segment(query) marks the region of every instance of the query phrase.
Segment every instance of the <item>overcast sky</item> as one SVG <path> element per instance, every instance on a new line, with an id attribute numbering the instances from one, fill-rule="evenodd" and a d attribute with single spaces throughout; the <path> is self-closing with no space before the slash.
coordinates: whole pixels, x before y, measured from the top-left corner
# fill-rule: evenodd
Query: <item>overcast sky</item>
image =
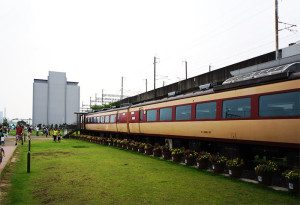
<path id="1" fill-rule="evenodd" d="M 157 66 L 157 87 L 175 82 L 185 78 L 185 69 L 183 61 L 188 61 L 188 78 L 207 72 L 210 64 L 215 69 L 275 50 L 275 4 L 273 0 L 119 0 L 0 0 L 0 69 L 1 73 L 0 86 L 0 111 L 6 108 L 8 118 L 32 118 L 33 79 L 46 79 L 50 71 L 66 72 L 67 80 L 79 82 L 81 97 L 80 103 L 89 103 L 90 96 L 94 97 L 96 92 L 100 94 L 103 88 L 105 93 L 120 94 L 121 84 L 121 77 L 124 76 L 124 95 L 134 95 L 145 91 L 145 79 L 148 79 L 148 90 L 153 89 L 153 56 L 159 58 Z M 286 23 L 295 24 L 300 28 L 300 0 L 279 0 L 279 20 Z M 287 47 L 289 43 L 300 41 L 300 32 L 291 32 L 286 30 L 279 33 L 280 48 Z M 279 28 L 285 28 L 282 23 Z"/>

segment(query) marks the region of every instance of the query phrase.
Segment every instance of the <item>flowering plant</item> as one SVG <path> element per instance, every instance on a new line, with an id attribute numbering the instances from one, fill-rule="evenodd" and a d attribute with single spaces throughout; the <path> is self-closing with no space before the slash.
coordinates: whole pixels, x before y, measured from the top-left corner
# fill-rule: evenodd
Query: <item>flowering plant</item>
<path id="1" fill-rule="evenodd" d="M 211 154 L 207 152 L 203 151 L 202 150 L 199 154 L 198 158 L 197 156 L 197 161 L 205 160 L 209 160 L 211 156 Z"/>
<path id="2" fill-rule="evenodd" d="M 162 151 L 163 147 L 161 146 L 157 146 L 153 148 L 153 152 L 158 151 Z"/>
<path id="3" fill-rule="evenodd" d="M 225 156 L 221 156 L 218 154 L 216 155 L 211 155 L 209 159 L 211 163 L 224 164 L 226 163 L 227 159 Z"/>
<path id="4" fill-rule="evenodd" d="M 146 145 L 146 143 L 140 143 L 139 146 L 139 148 L 144 149 Z"/>
<path id="5" fill-rule="evenodd" d="M 150 144 L 148 143 L 147 143 L 144 148 L 146 149 L 150 149 L 154 147 Z"/>
<path id="6" fill-rule="evenodd" d="M 244 163 L 243 159 L 237 158 L 233 159 L 231 159 L 226 162 L 226 166 L 229 167 L 240 167 L 244 165 Z"/>
<path id="7" fill-rule="evenodd" d="M 287 170 L 281 174 L 287 179 L 292 180 L 300 180 L 300 171 L 298 170 Z"/>
<path id="8" fill-rule="evenodd" d="M 179 148 L 181 149 L 175 148 L 177 149 L 173 149 L 172 152 L 172 156 L 176 156 L 175 155 L 179 156 L 184 154 L 184 148 Z"/>
<path id="9" fill-rule="evenodd" d="M 192 150 L 186 150 L 184 154 L 185 158 L 186 159 L 190 158 L 191 159 L 196 159 L 198 157 L 198 153 L 196 151 Z"/>
<path id="10" fill-rule="evenodd" d="M 277 164 L 273 162 L 270 160 L 264 163 L 262 163 L 258 165 L 254 168 L 256 173 L 260 174 L 263 173 L 273 173 L 277 171 L 278 169 L 278 168 Z"/>

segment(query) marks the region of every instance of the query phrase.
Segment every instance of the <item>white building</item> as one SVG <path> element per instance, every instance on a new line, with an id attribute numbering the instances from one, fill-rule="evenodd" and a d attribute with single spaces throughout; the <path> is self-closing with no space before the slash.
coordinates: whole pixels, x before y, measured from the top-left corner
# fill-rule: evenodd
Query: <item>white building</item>
<path id="1" fill-rule="evenodd" d="M 48 80 L 34 79 L 33 88 L 33 113 L 32 117 L 33 121 L 32 124 L 35 126 L 39 124 L 47 125 L 56 124 L 72 124 L 76 123 L 76 116 L 73 112 L 79 112 L 80 108 L 80 87 L 78 86 L 78 82 L 68 82 L 66 76 L 66 72 L 57 72 L 49 71 Z"/>

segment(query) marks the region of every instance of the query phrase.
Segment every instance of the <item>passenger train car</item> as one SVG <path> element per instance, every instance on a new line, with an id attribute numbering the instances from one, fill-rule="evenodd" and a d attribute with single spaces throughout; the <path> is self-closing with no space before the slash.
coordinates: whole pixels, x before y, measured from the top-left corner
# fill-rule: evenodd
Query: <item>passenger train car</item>
<path id="1" fill-rule="evenodd" d="M 249 152 L 256 154 L 267 152 L 280 156 L 290 155 L 295 157 L 299 155 L 300 139 L 300 62 L 283 66 L 250 73 L 246 75 L 234 77 L 226 81 L 220 86 L 197 92 L 129 106 L 107 110 L 86 114 L 82 121 L 85 130 L 93 133 L 122 138 L 138 138 L 143 141 L 164 143 L 164 139 L 168 139 L 170 144 L 174 146 L 182 146 L 193 149 L 213 149 L 213 151 L 249 155 Z"/>

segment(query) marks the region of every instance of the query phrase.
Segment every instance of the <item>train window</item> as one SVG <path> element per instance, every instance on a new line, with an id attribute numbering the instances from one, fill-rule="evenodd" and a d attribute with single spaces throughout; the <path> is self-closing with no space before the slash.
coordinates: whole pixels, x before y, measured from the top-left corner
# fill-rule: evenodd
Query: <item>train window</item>
<path id="1" fill-rule="evenodd" d="M 143 110 L 139 110 L 139 113 L 140 121 L 143 121 Z"/>
<path id="2" fill-rule="evenodd" d="M 191 120 L 191 105 L 186 105 L 182 106 L 177 106 L 176 108 L 176 112 L 175 119 L 178 120 Z"/>
<path id="3" fill-rule="evenodd" d="M 268 117 L 291 116 L 295 116 L 300 115 L 300 92 L 291 92 L 287 93 L 284 93 L 276 94 L 261 96 L 259 99 L 259 116 L 262 117 Z"/>
<path id="4" fill-rule="evenodd" d="M 224 118 L 246 118 L 250 117 L 251 111 L 251 98 L 238 98 L 240 99 L 227 100 L 223 101 L 222 116 Z"/>
<path id="5" fill-rule="evenodd" d="M 109 123 L 109 116 L 105 116 L 105 123 Z"/>
<path id="6" fill-rule="evenodd" d="M 110 118 L 110 123 L 115 123 L 115 121 L 116 115 L 111 115 Z"/>
<path id="7" fill-rule="evenodd" d="M 96 123 L 100 123 L 100 117 L 97 117 L 96 119 Z"/>
<path id="8" fill-rule="evenodd" d="M 104 123 L 104 116 L 101 116 L 101 123 Z"/>
<path id="9" fill-rule="evenodd" d="M 169 108 L 164 108 L 160 109 L 160 115 L 159 117 L 160 121 L 168 121 L 172 120 L 172 109 L 171 107 Z"/>
<path id="10" fill-rule="evenodd" d="M 147 121 L 156 121 L 157 119 L 157 110 L 155 109 L 151 110 L 147 110 Z"/>
<path id="11" fill-rule="evenodd" d="M 196 119 L 215 119 L 216 117 L 216 102 L 210 102 L 208 103 L 204 103 L 196 104 Z"/>
<path id="12" fill-rule="evenodd" d="M 94 116 L 93 118 L 93 123 L 97 122 L 96 121 L 96 118 Z"/>

